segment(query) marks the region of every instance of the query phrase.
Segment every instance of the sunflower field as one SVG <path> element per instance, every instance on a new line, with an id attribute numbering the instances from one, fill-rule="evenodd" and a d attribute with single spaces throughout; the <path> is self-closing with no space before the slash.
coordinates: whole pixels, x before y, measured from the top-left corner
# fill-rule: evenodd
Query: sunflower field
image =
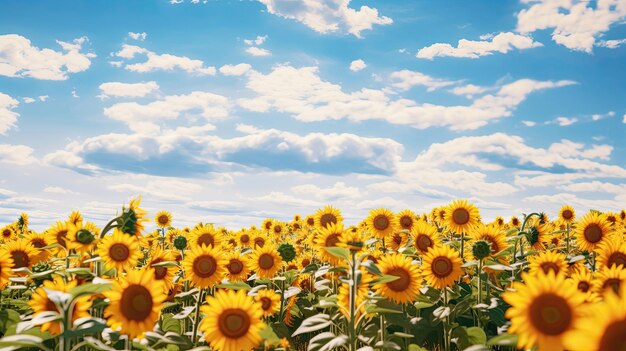
<path id="1" fill-rule="evenodd" d="M 171 214 L 160 210 L 153 219 L 158 229 L 148 233 L 144 225 L 150 219 L 137 198 L 121 208 L 117 216 L 100 228 L 75 211 L 41 233 L 30 229 L 27 213 L 2 228 L 0 252 L 0 350 L 216 350 L 229 351 L 252 350 L 412 350 L 516 350 L 624 350 L 626 346 L 626 213 L 591 211 L 579 217 L 571 206 L 564 205 L 555 219 L 539 212 L 482 222 L 478 207 L 462 199 L 419 215 L 407 209 L 397 213 L 384 208 L 374 209 L 359 224 L 347 225 L 338 209 L 329 205 L 306 217 L 295 215 L 289 223 L 268 218 L 257 226 L 234 230 L 200 222 L 192 228 L 176 228 Z"/>

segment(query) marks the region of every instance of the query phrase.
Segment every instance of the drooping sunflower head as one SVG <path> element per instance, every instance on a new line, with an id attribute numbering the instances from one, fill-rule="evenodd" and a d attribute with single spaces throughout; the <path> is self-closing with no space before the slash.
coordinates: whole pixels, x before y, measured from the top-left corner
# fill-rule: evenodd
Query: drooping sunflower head
<path id="1" fill-rule="evenodd" d="M 261 339 L 260 332 L 265 326 L 262 320 L 263 311 L 258 302 L 255 302 L 252 296 L 248 296 L 244 290 L 218 290 L 214 296 L 207 296 L 207 304 L 201 307 L 201 311 L 205 316 L 199 326 L 200 331 L 204 332 L 204 338 L 214 350 L 219 351 L 250 350 L 254 349 L 260 343 Z"/>
<path id="2" fill-rule="evenodd" d="M 222 236 L 220 232 L 216 230 L 213 225 L 205 224 L 200 226 L 196 226 L 189 234 L 187 238 L 189 243 L 190 247 L 199 246 L 206 246 L 220 248 L 221 246 Z"/>
<path id="3" fill-rule="evenodd" d="M 373 235 L 374 236 L 381 239 L 391 236 L 398 228 L 398 219 L 393 212 L 388 209 L 384 208 L 379 208 L 370 211 L 369 215 L 366 219 L 366 221 L 368 228 Z"/>
<path id="4" fill-rule="evenodd" d="M 449 229 L 457 233 L 466 233 L 474 226 L 478 223 L 480 216 L 477 208 L 466 200 L 457 200 L 446 207 L 445 223 Z"/>
<path id="5" fill-rule="evenodd" d="M 241 281 L 245 281 L 248 277 L 250 273 L 247 262 L 246 261 L 248 257 L 244 256 L 237 252 L 232 252 L 226 256 L 226 276 L 229 281 L 234 282 Z"/>
<path id="6" fill-rule="evenodd" d="M 155 218 L 154 218 L 156 225 L 160 228 L 167 228 L 171 226 L 172 216 L 170 212 L 162 210 L 162 211 L 157 212 Z"/>
<path id="7" fill-rule="evenodd" d="M 127 274 L 114 282 L 111 290 L 104 292 L 104 294 L 109 300 L 109 305 L 106 309 L 104 314 L 107 319 L 107 324 L 115 330 L 120 329 L 122 334 L 125 334 L 132 338 L 142 335 L 145 332 L 153 330 L 154 325 L 158 318 L 164 301 L 167 295 L 161 282 L 154 280 L 152 274 L 147 274 L 143 271 L 134 270 L 130 270 Z"/>
<path id="8" fill-rule="evenodd" d="M 68 235 L 70 231 L 75 226 L 71 223 L 64 222 L 58 221 L 48 229 L 46 233 L 49 237 L 48 241 L 53 244 L 57 244 L 64 248 L 67 248 Z M 58 248 L 54 249 L 57 253 L 66 253 L 63 249 Z"/>
<path id="9" fill-rule="evenodd" d="M 266 244 L 264 247 L 255 249 L 248 261 L 249 269 L 257 274 L 258 277 L 263 278 L 273 278 L 278 271 L 282 264 L 282 258 L 277 252 L 277 248 L 273 245 Z"/>
<path id="10" fill-rule="evenodd" d="M 462 273 L 462 261 L 458 253 L 458 252 L 446 245 L 441 245 L 432 248 L 423 256 L 422 271 L 423 271 L 424 279 L 432 286 L 438 289 L 453 286 L 456 280 L 458 280 Z"/>
<path id="11" fill-rule="evenodd" d="M 566 255 L 555 251 L 543 251 L 534 256 L 530 256 L 529 259 L 530 264 L 529 267 L 529 272 L 532 274 L 536 274 L 539 270 L 546 274 L 551 271 L 558 275 L 560 273 L 565 274 L 568 268 L 566 260 Z"/>
<path id="12" fill-rule="evenodd" d="M 20 233 L 25 233 L 28 231 L 29 219 L 28 214 L 24 213 L 21 213 L 20 216 L 17 221 L 17 228 L 15 229 L 18 229 Z"/>
<path id="13" fill-rule="evenodd" d="M 317 210 L 315 214 L 315 224 L 319 229 L 325 228 L 331 224 L 337 224 L 342 222 L 343 218 L 339 210 L 332 206 L 328 205 L 323 208 Z"/>
<path id="14" fill-rule="evenodd" d="M 278 310 L 280 306 L 280 295 L 274 291 L 269 289 L 260 289 L 255 297 L 256 302 L 260 305 L 263 312 L 263 317 L 270 317 L 274 315 Z"/>
<path id="15" fill-rule="evenodd" d="M 128 207 L 122 207 L 122 213 L 119 217 L 117 222 L 121 231 L 127 234 L 136 236 L 140 236 L 145 229 L 144 222 L 149 221 L 144 217 L 148 214 L 145 210 L 140 208 L 141 196 L 130 199 Z"/>
<path id="16" fill-rule="evenodd" d="M 137 263 L 142 254 L 139 248 L 139 241 L 135 236 L 123 233 L 123 232 L 116 228 L 111 236 L 106 236 L 100 241 L 97 252 L 104 262 L 106 268 L 109 269 L 116 268 L 118 275 L 123 271 L 128 270 L 136 266 Z"/>
<path id="17" fill-rule="evenodd" d="M 525 227 L 527 233 L 526 238 L 527 242 L 530 244 L 531 248 L 537 251 L 545 250 L 546 246 L 544 245 L 550 241 L 550 237 L 549 235 L 552 230 L 552 224 L 548 222 L 543 222 L 538 218 L 534 217 L 530 219 L 529 218 L 526 228 Z"/>
<path id="18" fill-rule="evenodd" d="M 220 282 L 226 273 L 226 267 L 227 261 L 221 249 L 203 245 L 192 247 L 186 254 L 184 259 L 181 264 L 186 276 L 192 284 L 200 289 L 208 288 Z"/>
<path id="19" fill-rule="evenodd" d="M 412 259 L 399 253 L 395 253 L 390 255 L 386 255 L 382 257 L 378 265 L 383 274 L 398 277 L 398 279 L 384 283 L 375 284 L 376 291 L 383 296 L 398 303 L 405 303 L 413 301 L 418 296 L 422 281 L 418 264 L 413 264 Z"/>
<path id="20" fill-rule="evenodd" d="M 610 223 L 605 219 L 607 218 L 594 212 L 590 212 L 582 218 L 580 220 L 577 224 L 574 234 L 579 248 L 585 251 L 594 251 L 600 244 L 609 239 L 609 238 L 613 233 Z"/>
<path id="21" fill-rule="evenodd" d="M 441 244 L 441 236 L 436 227 L 429 223 L 423 221 L 419 221 L 412 229 L 411 233 L 413 240 L 413 244 L 416 249 L 418 253 L 425 254 L 432 248 Z"/>
<path id="22" fill-rule="evenodd" d="M 340 246 L 341 244 L 345 244 L 344 231 L 344 225 L 340 223 L 338 224 L 329 224 L 327 227 L 319 229 L 316 238 L 317 256 L 321 261 L 330 263 L 334 265 L 338 264 L 341 259 L 329 253 L 325 248 Z"/>
<path id="23" fill-rule="evenodd" d="M 568 224 L 570 224 L 574 222 L 575 218 L 575 210 L 569 205 L 563 205 L 559 211 L 558 217 L 563 221 Z"/>
<path id="24" fill-rule="evenodd" d="M 405 209 L 396 215 L 398 224 L 400 229 L 411 231 L 411 230 L 415 224 L 416 220 L 416 216 L 414 212 L 408 209 Z"/>
<path id="25" fill-rule="evenodd" d="M 511 306 L 504 315 L 512 321 L 508 333 L 519 335 L 518 348 L 528 349 L 537 346 L 539 350 L 563 350 L 564 337 L 568 331 L 572 330 L 577 320 L 582 317 L 581 306 L 584 301 L 584 296 L 579 292 L 570 279 L 566 279 L 564 274 L 555 275 L 551 270 L 547 275 L 541 271 L 536 274 L 522 273 L 522 283 L 513 284 L 514 291 L 508 291 L 503 294 L 503 299 Z"/>

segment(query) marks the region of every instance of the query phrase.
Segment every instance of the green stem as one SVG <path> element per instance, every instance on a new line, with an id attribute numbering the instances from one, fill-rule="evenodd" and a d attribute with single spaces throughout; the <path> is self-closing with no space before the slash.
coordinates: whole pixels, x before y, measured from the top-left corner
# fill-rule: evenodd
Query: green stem
<path id="1" fill-rule="evenodd" d="M 445 318 L 444 325 L 444 350 L 447 351 L 451 351 L 450 337 L 449 332 L 449 323 L 450 325 L 449 316 L 448 314 Z M 447 308 L 448 304 L 448 300 L 447 287 L 444 287 L 444 304 Z"/>
<path id="2" fill-rule="evenodd" d="M 284 290 L 285 280 L 281 280 L 281 290 L 280 288 L 281 293 L 281 297 L 279 315 L 279 322 L 282 322 L 283 318 L 283 313 L 285 298 L 285 292 Z"/>
<path id="3" fill-rule="evenodd" d="M 357 264 L 356 259 L 356 252 L 352 251 L 352 260 L 351 264 L 352 268 L 351 275 L 351 279 L 352 283 L 350 289 L 350 302 L 349 300 L 350 308 L 350 333 L 349 333 L 351 341 L 350 346 L 350 351 L 356 351 L 357 345 L 357 339 L 355 327 L 356 307 L 356 294 L 357 290 L 356 267 Z"/>
<path id="4" fill-rule="evenodd" d="M 571 255 L 570 254 L 570 225 L 568 222 L 566 229 L 567 227 L 566 234 L 567 232 L 566 239 L 566 246 L 567 256 Z"/>
<path id="5" fill-rule="evenodd" d="M 464 233 L 461 233 L 460 246 L 460 252 L 462 261 L 465 262 L 464 251 Z"/>
<path id="6" fill-rule="evenodd" d="M 118 227 L 118 226 L 119 225 L 115 224 L 121 217 L 119 216 L 112 219 L 112 220 L 108 222 L 102 231 L 100 235 L 100 238 L 104 238 L 105 234 L 112 229 Z"/>
<path id="7" fill-rule="evenodd" d="M 199 324 L 199 320 L 200 306 L 202 303 L 202 296 L 205 289 L 200 289 L 196 305 L 195 317 L 194 322 L 192 338 L 192 343 L 195 347 L 197 340 L 197 333 Z"/>

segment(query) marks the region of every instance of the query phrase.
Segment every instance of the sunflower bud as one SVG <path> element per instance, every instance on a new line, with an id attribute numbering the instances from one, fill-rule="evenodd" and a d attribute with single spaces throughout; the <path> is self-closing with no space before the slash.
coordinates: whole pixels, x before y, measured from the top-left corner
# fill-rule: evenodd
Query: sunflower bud
<path id="1" fill-rule="evenodd" d="M 118 220 L 119 230 L 127 234 L 132 235 L 136 235 L 136 225 L 138 221 L 137 216 L 135 212 L 132 208 L 127 208 L 129 209 L 124 208 L 122 214 Z"/>
<path id="2" fill-rule="evenodd" d="M 179 250 L 183 250 L 186 248 L 187 244 L 187 240 L 184 236 L 180 235 L 182 236 L 178 236 L 175 238 L 173 243 L 175 248 Z"/>
<path id="3" fill-rule="evenodd" d="M 291 261 L 295 258 L 296 254 L 295 248 L 290 244 L 288 243 L 284 243 L 279 246 L 277 250 L 282 258 L 285 262 L 289 262 Z"/>
<path id="4" fill-rule="evenodd" d="M 487 257 L 491 254 L 491 246 L 487 241 L 483 240 L 478 240 L 473 244 L 472 248 L 472 252 L 475 258 L 479 260 L 481 260 Z"/>
<path id="5" fill-rule="evenodd" d="M 92 243 L 95 239 L 95 236 L 88 230 L 84 229 L 80 229 L 76 234 L 76 240 L 82 244 L 88 244 Z"/>

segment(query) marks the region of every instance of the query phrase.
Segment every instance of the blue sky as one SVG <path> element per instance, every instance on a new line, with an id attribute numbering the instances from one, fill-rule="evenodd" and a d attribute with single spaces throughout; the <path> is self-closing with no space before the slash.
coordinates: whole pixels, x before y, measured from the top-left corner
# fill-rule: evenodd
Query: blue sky
<path id="1" fill-rule="evenodd" d="M 142 194 L 144 206 L 153 213 L 163 208 L 174 212 L 174 225 L 189 225 L 199 220 L 237 227 L 258 223 L 265 217 L 288 219 L 295 213 L 308 214 L 329 203 L 339 207 L 350 222 L 356 222 L 372 208 L 384 206 L 397 211 L 407 208 L 420 212 L 465 197 L 479 206 L 485 219 L 541 209 L 553 214 L 565 202 L 582 212 L 592 208 L 616 211 L 626 204 L 626 83 L 626 0 L 588 1 L 368 1 L 326 0 L 318 2 L 275 0 L 245 1 L 174 1 L 43 2 L 1 2 L 0 6 L 0 223 L 11 222 L 22 210 L 30 213 L 34 224 L 41 228 L 79 208 L 92 220 L 104 221 L 133 195 Z"/>

